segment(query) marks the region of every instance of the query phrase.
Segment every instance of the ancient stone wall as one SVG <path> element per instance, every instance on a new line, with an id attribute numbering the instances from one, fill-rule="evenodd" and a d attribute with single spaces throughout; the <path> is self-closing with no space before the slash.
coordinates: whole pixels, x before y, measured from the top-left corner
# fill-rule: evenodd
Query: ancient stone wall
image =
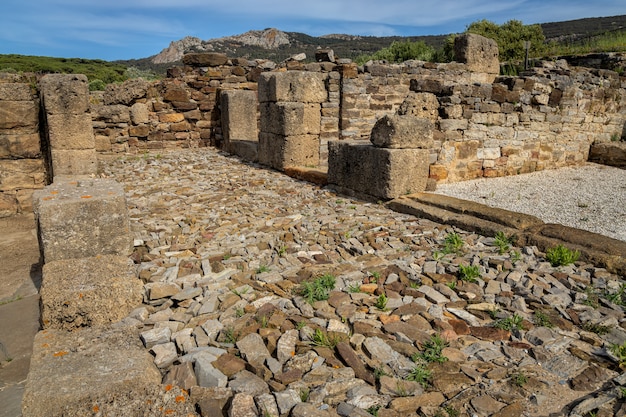
<path id="1" fill-rule="evenodd" d="M 40 123 L 40 103 L 36 90 L 36 79 L 12 74 L 0 74 L 0 218 L 23 212 L 32 211 L 32 195 L 34 190 L 43 188 L 46 182 L 46 169 L 42 151 L 39 131 Z"/>

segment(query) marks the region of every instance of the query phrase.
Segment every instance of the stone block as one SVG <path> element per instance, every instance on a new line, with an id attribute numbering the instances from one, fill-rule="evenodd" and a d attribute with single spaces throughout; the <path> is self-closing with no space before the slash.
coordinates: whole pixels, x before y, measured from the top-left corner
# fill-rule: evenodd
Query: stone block
<path id="1" fill-rule="evenodd" d="M 328 182 L 348 190 L 382 199 L 392 199 L 407 194 L 425 191 L 429 174 L 429 149 L 394 149 L 378 148 L 372 145 L 361 142 L 331 141 L 329 144 Z"/>
<path id="2" fill-rule="evenodd" d="M 225 65 L 228 61 L 227 55 L 220 53 L 208 52 L 210 53 L 188 53 L 183 56 L 183 62 L 185 65 L 202 67 L 205 66 L 213 67 L 216 66 Z"/>
<path id="3" fill-rule="evenodd" d="M 15 195 L 8 193 L 0 193 L 0 218 L 8 217 L 13 215 L 18 212 L 18 203 Z"/>
<path id="4" fill-rule="evenodd" d="M 615 141 L 611 142 L 597 142 L 592 144 L 589 153 L 589 161 L 606 165 L 622 168 L 626 168 L 626 142 L 622 141 Z"/>
<path id="5" fill-rule="evenodd" d="M 51 149 L 52 167 L 52 173 L 54 178 L 65 176 L 89 175 L 97 173 L 97 159 L 94 141 L 94 148 L 90 149 L 77 150 L 73 149 Z"/>
<path id="6" fill-rule="evenodd" d="M 379 119 L 375 124 L 372 130 L 370 139 L 371 143 L 378 147 L 394 149 L 427 149 L 433 147 L 434 143 L 433 137 L 434 125 L 430 120 L 409 115 L 386 115 Z"/>
<path id="7" fill-rule="evenodd" d="M 50 145 L 52 150 L 86 150 L 95 148 L 95 143 L 91 117 L 86 113 L 81 114 L 62 113 L 47 115 L 46 120 Z"/>
<path id="8" fill-rule="evenodd" d="M 25 133 L 23 134 L 0 134 L 0 158 L 6 159 L 13 158 L 36 158 L 41 157 L 41 151 L 39 133 Z"/>
<path id="9" fill-rule="evenodd" d="M 0 101 L 0 130 L 5 129 L 22 129 L 20 131 L 37 132 L 39 121 L 39 108 L 36 102 L 32 101 Z"/>
<path id="10" fill-rule="evenodd" d="M 89 93 L 88 80 L 86 76 L 81 74 L 46 74 L 39 82 L 39 86 L 43 104 L 46 114 L 58 114 L 62 113 L 81 114 L 85 113 L 89 111 Z"/>
<path id="11" fill-rule="evenodd" d="M 220 94 L 222 131 L 225 141 L 237 140 L 258 141 L 257 116 L 257 99 L 256 92 L 247 90 L 224 90 Z"/>
<path id="12" fill-rule="evenodd" d="M 313 73 L 302 71 L 287 71 L 285 72 L 272 72 L 262 73 L 259 78 L 258 94 L 259 102 L 289 102 L 312 103 L 321 103 L 327 101 L 327 93 L 321 73 Z"/>
<path id="13" fill-rule="evenodd" d="M 440 104 L 435 94 L 424 92 L 410 92 L 408 96 L 403 101 L 398 110 L 398 115 L 410 115 L 427 119 L 433 122 L 437 121 L 439 117 L 439 110 Z"/>
<path id="14" fill-rule="evenodd" d="M 31 189 L 44 188 L 45 182 L 44 163 L 42 159 L 21 159 L 17 160 L 0 160 L 0 191 L 12 191 L 22 189 Z"/>
<path id="15" fill-rule="evenodd" d="M 103 120 L 109 123 L 127 123 L 131 121 L 130 111 L 128 107 L 124 105 L 117 104 L 115 105 L 110 105 L 94 106 L 93 111 L 95 114 L 95 120 Z"/>
<path id="16" fill-rule="evenodd" d="M 321 109 L 319 104 L 314 104 L 290 102 L 268 102 L 261 104 L 261 131 L 274 134 L 288 136 L 310 134 L 319 135 L 321 127 Z"/>
<path id="17" fill-rule="evenodd" d="M 319 137 L 316 135 L 308 135 L 286 136 L 262 132 L 259 137 L 258 154 L 258 159 L 260 163 L 282 171 L 287 167 L 300 166 L 315 166 L 319 165 L 319 158 L 320 152 Z"/>
<path id="18" fill-rule="evenodd" d="M 132 263 L 127 256 L 103 255 L 87 258 L 59 260 L 46 263 L 43 268 L 41 291 L 40 289 L 41 320 L 43 328 L 50 328 L 66 330 L 73 330 L 83 327 L 98 326 L 116 322 L 124 318 L 136 307 L 141 304 L 143 297 L 143 283 L 137 277 Z"/>
<path id="19" fill-rule="evenodd" d="M 494 78 L 500 73 L 499 54 L 498 46 L 495 40 L 491 39 L 476 34 L 468 33 L 455 37 L 454 46 L 455 60 L 461 63 L 465 63 L 470 71 L 482 73 L 494 74 Z"/>
<path id="20" fill-rule="evenodd" d="M 13 83 L 5 82 L 0 84 L 0 101 L 33 101 L 33 91 L 30 85 L 25 83 Z"/>
<path id="21" fill-rule="evenodd" d="M 130 109 L 130 118 L 132 122 L 137 125 L 149 122 L 149 111 L 145 103 L 134 103 Z"/>
<path id="22" fill-rule="evenodd" d="M 22 402 L 22 416 L 27 417 L 44 417 L 79 416 L 96 414 L 100 411 L 105 415 L 138 415 L 138 410 L 146 410 L 146 399 L 153 399 L 150 394 L 161 384 L 161 374 L 153 364 L 153 358 L 141 344 L 136 330 L 128 328 L 118 329 L 87 328 L 72 332 L 51 329 L 40 331 L 35 337 L 29 372 Z"/>
<path id="23" fill-rule="evenodd" d="M 122 185 L 112 180 L 100 179 L 88 179 L 70 182 L 56 182 L 34 193 L 34 210 L 37 221 L 41 253 L 46 263 L 57 260 L 90 257 L 107 254 L 127 256 L 131 253 L 133 240 L 130 234 L 130 222 Z"/>

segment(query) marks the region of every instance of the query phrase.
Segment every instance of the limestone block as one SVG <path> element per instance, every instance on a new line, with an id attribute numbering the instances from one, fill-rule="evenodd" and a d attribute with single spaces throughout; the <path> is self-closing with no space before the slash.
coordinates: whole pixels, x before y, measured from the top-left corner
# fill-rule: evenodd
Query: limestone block
<path id="1" fill-rule="evenodd" d="M 43 327 L 64 330 L 73 330 L 83 327 L 98 326 L 116 322 L 124 318 L 143 301 L 143 282 L 137 278 L 132 262 L 128 257 L 113 255 L 103 255 L 87 258 L 58 260 L 46 263 L 43 268 L 41 292 L 41 320 Z"/>
<path id="2" fill-rule="evenodd" d="M 25 83 L 11 83 L 7 82 L 5 83 L 0 83 L 0 101 L 33 101 L 33 91 L 30 85 Z"/>
<path id="3" fill-rule="evenodd" d="M 23 189 L 30 189 L 43 188 L 45 184 L 44 163 L 42 159 L 21 159 L 17 160 L 0 160 L 0 191 L 9 191 Z"/>
<path id="4" fill-rule="evenodd" d="M 339 141 L 329 141 L 328 182 L 349 190 L 383 199 L 392 199 L 408 193 L 422 192 L 426 189 L 429 172 L 429 149 L 394 149 L 378 148 L 370 144 L 365 144 L 361 141 L 357 142 Z"/>
<path id="5" fill-rule="evenodd" d="M 396 149 L 426 149 L 431 148 L 434 144 L 433 136 L 434 126 L 430 120 L 408 115 L 386 115 L 377 121 L 372 130 L 370 140 L 376 147 Z"/>
<path id="6" fill-rule="evenodd" d="M 95 150 L 95 142 L 94 144 L 94 148 L 90 149 L 77 150 L 73 149 L 51 149 L 52 165 L 52 172 L 54 177 L 63 176 L 89 175 L 97 173 L 97 158 Z"/>
<path id="7" fill-rule="evenodd" d="M 223 65 L 227 63 L 228 59 L 227 55 L 220 53 L 208 52 L 210 53 L 188 53 L 183 56 L 183 62 L 185 65 L 202 67 L 203 66 L 207 66 L 211 67 Z"/>
<path id="8" fill-rule="evenodd" d="M 117 104 L 122 104 L 128 106 L 132 104 L 136 100 L 141 99 L 147 96 L 150 89 L 151 83 L 141 78 L 137 78 L 128 80 L 121 84 L 115 83 L 108 84 L 103 95 L 103 100 L 106 105 Z"/>
<path id="9" fill-rule="evenodd" d="M 64 113 L 81 114 L 89 111 L 89 95 L 88 80 L 86 76 L 81 74 L 47 74 L 39 81 L 39 86 L 46 114 L 55 114 Z"/>
<path id="10" fill-rule="evenodd" d="M 70 182 L 56 182 L 34 193 L 34 211 L 37 220 L 40 248 L 46 263 L 57 260 L 90 257 L 107 254 L 127 256 L 131 253 L 133 240 L 130 234 L 130 225 L 124 192 L 122 185 L 112 180 L 102 179 L 87 179 Z"/>
<path id="11" fill-rule="evenodd" d="M 259 93 L 259 102 L 289 102 L 312 103 L 321 103 L 327 101 L 327 93 L 321 73 L 314 73 L 303 71 L 287 71 L 285 72 L 272 72 L 262 73 L 259 78 L 258 95 Z"/>
<path id="12" fill-rule="evenodd" d="M 466 33 L 455 38 L 454 44 L 455 60 L 458 62 L 467 64 L 468 69 L 473 72 L 495 74 L 499 74 L 500 70 L 498 44 L 493 40 L 476 34 Z"/>
<path id="13" fill-rule="evenodd" d="M 39 133 L 9 134 L 0 134 L 0 158 L 36 158 L 41 157 L 41 151 Z"/>
<path id="14" fill-rule="evenodd" d="M 258 158 L 260 163 L 279 170 L 283 170 L 288 167 L 299 166 L 317 166 L 319 163 L 320 148 L 318 135 L 306 135 L 288 136 L 278 135 L 262 132 L 259 137 L 258 154 Z"/>
<path id="15" fill-rule="evenodd" d="M 435 94 L 423 92 L 410 92 L 408 96 L 404 100 L 398 109 L 397 114 L 402 115 L 410 115 L 422 118 L 428 119 L 433 122 L 437 121 L 439 117 L 439 110 L 440 104 Z"/>
<path id="16" fill-rule="evenodd" d="M 8 193 L 0 193 L 0 218 L 8 217 L 13 215 L 18 212 L 18 203 L 15 195 Z"/>
<path id="17" fill-rule="evenodd" d="M 104 105 L 100 106 L 94 106 L 93 111 L 95 114 L 95 120 L 103 120 L 109 123 L 127 123 L 131 121 L 130 111 L 128 107 L 124 105 Z"/>
<path id="18" fill-rule="evenodd" d="M 95 142 L 92 125 L 91 117 L 87 113 L 79 114 L 64 113 L 60 114 L 49 114 L 46 118 L 49 140 L 52 150 L 86 150 L 95 148 Z"/>
<path id="19" fill-rule="evenodd" d="M 137 125 L 147 123 L 149 122 L 149 112 L 148 108 L 145 103 L 134 103 L 130 109 L 130 118 L 133 124 Z"/>
<path id="20" fill-rule="evenodd" d="M 590 149 L 589 156 L 589 161 L 621 168 L 626 168 L 626 142 L 622 141 L 617 141 L 613 142 L 598 142 L 593 144 Z"/>
<path id="21" fill-rule="evenodd" d="M 257 116 L 257 97 L 256 92 L 247 90 L 224 90 L 220 94 L 222 131 L 225 141 L 237 140 L 258 141 Z"/>
<path id="22" fill-rule="evenodd" d="M 261 131 L 284 136 L 310 134 L 319 135 L 321 127 L 321 109 L 319 104 L 300 103 L 292 102 L 270 102 L 261 104 Z"/>
<path id="23" fill-rule="evenodd" d="M 100 412 L 104 415 L 138 415 L 138 411 L 145 410 L 151 393 L 161 382 L 161 375 L 154 365 L 152 357 L 142 345 L 136 330 L 127 327 L 120 329 L 85 328 L 74 332 L 69 332 L 51 329 L 40 331 L 35 337 L 30 367 L 22 403 L 22 416 L 27 417 L 50 417 L 91 415 Z"/>
<path id="24" fill-rule="evenodd" d="M 35 132 L 38 130 L 39 118 L 39 108 L 36 102 L 32 101 L 0 101 L 0 129 L 19 129 L 26 130 L 30 132 Z"/>

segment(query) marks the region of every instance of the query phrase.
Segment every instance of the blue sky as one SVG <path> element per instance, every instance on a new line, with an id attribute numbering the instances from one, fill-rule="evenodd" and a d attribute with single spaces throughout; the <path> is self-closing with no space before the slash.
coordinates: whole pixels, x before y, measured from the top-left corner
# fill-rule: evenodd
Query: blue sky
<path id="1" fill-rule="evenodd" d="M 591 17 L 602 17 L 626 14 L 626 0 L 428 0 L 238 0 L 234 1 L 210 0 L 2 0 L 0 32 L 0 54 L 38 55 L 70 58 L 74 57 L 109 60 L 143 58 L 157 54 L 172 41 L 193 35 L 204 40 L 243 33 L 249 30 L 274 27 L 284 31 L 302 32 L 314 36 L 332 33 L 379 36 L 403 35 L 430 35 L 462 32 L 472 21 L 487 19 L 500 24 L 512 19 L 520 20 L 526 24 L 560 21 Z"/>

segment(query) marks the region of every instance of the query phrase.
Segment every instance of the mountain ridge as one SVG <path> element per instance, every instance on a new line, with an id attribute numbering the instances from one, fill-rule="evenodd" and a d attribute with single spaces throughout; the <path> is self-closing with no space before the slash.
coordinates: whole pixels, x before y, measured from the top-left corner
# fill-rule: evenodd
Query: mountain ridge
<path id="1" fill-rule="evenodd" d="M 317 37 L 298 32 L 285 32 L 273 27 L 260 30 L 251 30 L 241 34 L 206 40 L 191 36 L 187 36 L 177 41 L 173 41 L 158 54 L 145 58 L 119 62 L 148 65 L 166 66 L 181 61 L 183 54 L 193 52 L 220 52 L 232 57 L 239 57 L 251 59 L 268 59 L 279 62 L 284 60 L 295 54 L 303 52 L 310 58 L 314 55 L 316 49 L 323 48 L 333 49 L 337 57 L 355 59 L 358 55 L 371 54 L 389 45 L 394 41 L 422 41 L 435 48 L 440 48 L 449 34 L 434 35 L 377 37 L 334 33 Z M 624 30 L 626 26 L 626 15 L 595 17 L 540 24 L 547 40 L 561 40 L 575 41 L 614 30 Z"/>

